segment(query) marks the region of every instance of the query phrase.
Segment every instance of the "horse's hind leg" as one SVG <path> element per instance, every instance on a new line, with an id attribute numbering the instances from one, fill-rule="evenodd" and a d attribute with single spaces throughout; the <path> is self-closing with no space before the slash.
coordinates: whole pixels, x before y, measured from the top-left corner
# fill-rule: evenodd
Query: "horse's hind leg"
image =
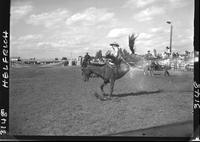
<path id="1" fill-rule="evenodd" d="M 110 93 L 108 97 L 108 99 L 112 99 L 111 98 L 113 92 L 115 80 L 111 79 L 110 84 Z"/>
<path id="2" fill-rule="evenodd" d="M 102 94 L 103 95 L 98 97 L 100 97 L 100 100 L 105 101 L 106 100 L 105 93 L 103 89 L 104 87 L 109 81 L 104 81 L 102 85 L 100 86 Z"/>
<path id="3" fill-rule="evenodd" d="M 101 88 L 102 93 L 105 97 L 105 93 L 103 87 L 104 89 L 104 87 L 108 82 L 109 81 L 104 81 L 100 88 Z"/>
<path id="4" fill-rule="evenodd" d="M 100 88 L 101 88 L 101 89 L 102 94 L 106 94 L 105 93 L 103 89 L 105 85 L 105 83 L 103 83 Z"/>
<path id="5" fill-rule="evenodd" d="M 165 70 L 164 74 L 165 76 L 169 76 L 169 74 L 168 70 Z"/>

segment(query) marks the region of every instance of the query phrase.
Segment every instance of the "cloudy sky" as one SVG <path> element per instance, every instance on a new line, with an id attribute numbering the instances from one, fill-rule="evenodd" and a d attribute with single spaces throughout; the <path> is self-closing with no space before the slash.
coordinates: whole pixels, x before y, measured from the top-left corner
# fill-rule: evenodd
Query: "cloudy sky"
<path id="1" fill-rule="evenodd" d="M 153 51 L 154 48 L 159 52 L 163 52 L 166 46 L 169 46 L 170 25 L 165 22 L 171 20 L 173 27 L 173 51 L 183 52 L 186 50 L 193 51 L 193 38 L 194 4 L 193 0 L 11 0 L 11 17 L 10 24 L 11 56 L 19 56 L 23 58 L 28 58 L 32 57 L 41 58 L 60 58 L 64 56 L 71 57 L 76 57 L 80 55 L 84 55 L 88 51 L 91 55 L 95 55 L 96 51 L 101 49 L 104 53 L 111 48 L 108 43 L 114 42 L 118 42 L 121 48 L 124 48 L 130 51 L 128 45 L 128 35 L 132 33 L 139 35 L 136 41 L 136 54 L 145 54 L 149 50 Z"/>

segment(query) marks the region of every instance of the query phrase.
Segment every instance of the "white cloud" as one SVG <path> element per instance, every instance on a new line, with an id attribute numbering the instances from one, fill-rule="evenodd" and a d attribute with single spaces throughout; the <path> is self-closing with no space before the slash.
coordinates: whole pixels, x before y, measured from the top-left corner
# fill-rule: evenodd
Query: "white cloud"
<path id="1" fill-rule="evenodd" d="M 168 35 L 170 31 L 170 29 L 169 28 L 159 27 L 156 27 L 149 29 L 149 33 L 150 32 L 155 35 Z"/>
<path id="2" fill-rule="evenodd" d="M 133 8 L 135 6 L 138 8 L 142 8 L 151 4 L 155 2 L 155 0 L 130 0 L 126 1 L 126 2 L 123 6 L 124 8 L 128 7 Z"/>
<path id="3" fill-rule="evenodd" d="M 43 36 L 39 34 L 30 34 L 22 36 L 21 36 L 17 38 L 15 37 L 11 39 L 11 48 L 16 48 L 16 47 L 21 49 L 23 48 L 27 48 L 28 46 L 28 48 L 36 45 L 36 43 L 40 41 L 41 39 L 42 41 Z"/>
<path id="4" fill-rule="evenodd" d="M 124 36 L 128 36 L 131 32 L 132 34 L 132 29 L 130 28 L 116 28 L 114 29 L 113 29 L 110 31 L 109 32 L 107 35 L 108 38 L 118 38 Z"/>
<path id="5" fill-rule="evenodd" d="M 160 34 L 156 33 L 148 33 L 144 32 L 146 33 L 141 33 L 138 37 L 136 41 L 136 52 L 139 52 L 139 54 L 145 54 L 149 49 L 152 53 L 153 49 L 155 49 L 160 53 L 164 51 L 167 45 L 168 47 L 169 45 L 169 40 L 168 35 L 160 36 Z M 173 46 L 175 47 L 175 42 L 173 42 Z"/>
<path id="6" fill-rule="evenodd" d="M 31 5 L 22 5 L 20 6 L 11 6 L 11 18 L 14 19 L 20 19 L 28 14 L 33 10 L 33 6 Z"/>
<path id="7" fill-rule="evenodd" d="M 64 21 L 65 21 L 68 16 L 69 18 L 69 12 L 67 10 L 63 9 L 56 9 L 55 11 L 42 13 L 37 15 L 35 14 L 31 15 L 27 21 L 28 24 L 37 25 L 43 25 L 48 28 L 55 26 L 56 26 L 56 24 L 64 23 Z"/>
<path id="8" fill-rule="evenodd" d="M 38 42 L 36 45 L 37 47 L 42 48 L 47 48 L 47 49 L 51 48 L 55 48 L 59 49 L 61 47 L 65 47 L 66 46 L 65 43 L 51 42 L 47 42 L 41 41 L 43 42 Z"/>
<path id="9" fill-rule="evenodd" d="M 148 33 L 140 33 L 138 37 L 138 39 L 149 39 L 153 37 L 153 35 Z"/>
<path id="10" fill-rule="evenodd" d="M 17 39 L 21 41 L 24 40 L 22 41 L 33 40 L 37 40 L 42 38 L 42 35 L 36 35 L 31 34 L 23 36 L 22 36 Z"/>
<path id="11" fill-rule="evenodd" d="M 98 9 L 94 7 L 91 7 L 85 10 L 85 11 L 81 13 L 77 13 L 73 15 L 69 18 L 66 20 L 66 24 L 69 25 L 75 24 L 78 23 L 82 23 L 84 25 L 93 25 L 104 22 L 111 21 L 109 20 L 114 20 L 114 13 L 110 12 L 109 12 L 105 9 Z"/>
<path id="12" fill-rule="evenodd" d="M 146 8 L 146 9 L 141 11 L 135 15 L 134 14 L 134 19 L 138 21 L 148 21 L 153 19 L 155 17 L 153 16 L 164 14 L 162 13 L 166 13 L 165 12 L 164 8 L 160 7 L 149 7 L 151 8 Z"/>
<path id="13" fill-rule="evenodd" d="M 166 0 L 162 2 L 159 1 L 161 0 L 127 0 L 122 7 L 124 8 L 128 8 L 127 7 L 132 9 L 139 8 L 144 8 L 148 6 L 157 5 L 164 5 L 168 7 L 175 8 L 181 8 L 187 6 L 188 2 L 188 0 Z"/>
<path id="14" fill-rule="evenodd" d="M 137 0 L 137 4 L 136 2 L 137 7 L 143 7 L 153 3 L 155 0 Z"/>
<path id="15" fill-rule="evenodd" d="M 181 8 L 187 6 L 187 4 L 188 0 L 169 0 L 170 7 L 175 8 Z"/>
<path id="16" fill-rule="evenodd" d="M 155 27 L 157 28 L 152 28 L 150 31 L 154 33 L 164 30 L 163 29 L 162 27 Z"/>
<path id="17" fill-rule="evenodd" d="M 66 56 L 70 56 L 70 52 L 76 52 L 77 55 L 85 51 L 90 50 L 87 52 L 94 52 L 105 47 L 107 31 L 114 27 L 117 22 L 114 13 L 110 12 L 106 9 L 100 9 L 93 7 L 86 9 L 82 12 L 78 11 L 72 15 L 72 13 L 65 9 L 56 9 L 51 11 L 35 14 L 30 15 L 26 22 L 30 26 L 39 26 L 35 28 L 42 28 L 42 25 L 48 29 L 43 29 L 41 33 L 44 36 L 38 36 L 33 34 L 25 35 L 19 37 L 12 41 L 12 51 L 19 51 L 20 54 L 25 54 L 24 50 L 26 50 L 26 55 L 31 54 L 31 52 L 35 53 L 37 49 L 38 50 L 45 51 L 51 50 L 53 52 L 44 52 L 47 56 L 51 54 L 57 49 L 60 55 L 66 54 Z M 59 28 L 54 29 L 55 26 Z M 41 57 L 43 55 L 40 53 Z"/>

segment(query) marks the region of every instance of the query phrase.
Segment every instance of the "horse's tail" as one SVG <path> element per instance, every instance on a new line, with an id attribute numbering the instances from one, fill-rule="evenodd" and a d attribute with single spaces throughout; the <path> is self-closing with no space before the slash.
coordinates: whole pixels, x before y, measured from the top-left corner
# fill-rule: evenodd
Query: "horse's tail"
<path id="1" fill-rule="evenodd" d="M 133 35 L 129 35 L 129 47 L 133 55 L 134 53 L 135 55 L 135 41 L 138 36 L 139 35 L 135 36 L 135 34 L 131 34 Z"/>

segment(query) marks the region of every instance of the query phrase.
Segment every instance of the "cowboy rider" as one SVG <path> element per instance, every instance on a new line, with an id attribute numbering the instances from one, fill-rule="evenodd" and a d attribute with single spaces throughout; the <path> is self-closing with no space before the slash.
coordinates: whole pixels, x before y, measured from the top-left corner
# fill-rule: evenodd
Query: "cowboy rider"
<path id="1" fill-rule="evenodd" d="M 112 48 L 111 52 L 110 50 L 106 53 L 106 57 L 110 59 L 111 59 L 111 64 L 119 65 L 118 64 L 119 60 L 118 62 L 119 52 L 119 44 L 115 42 L 113 43 L 110 44 L 110 45 Z"/>

